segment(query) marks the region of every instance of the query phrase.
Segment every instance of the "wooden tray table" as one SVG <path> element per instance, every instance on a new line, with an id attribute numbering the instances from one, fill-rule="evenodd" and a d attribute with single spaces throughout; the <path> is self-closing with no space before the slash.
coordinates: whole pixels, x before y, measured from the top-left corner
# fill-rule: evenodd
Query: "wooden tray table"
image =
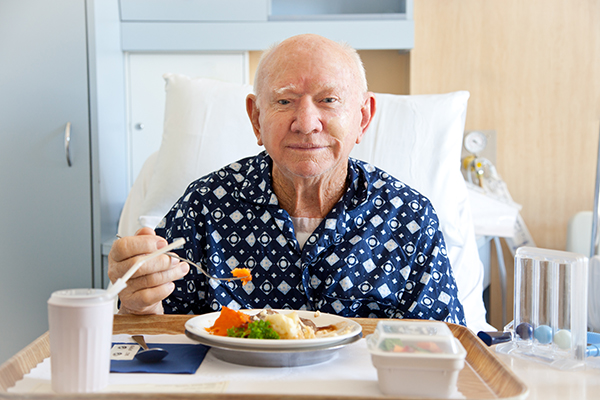
<path id="1" fill-rule="evenodd" d="M 41 336 L 6 362 L 0 368 L 0 399 L 37 399 L 82 398 L 91 400 L 100 399 L 159 399 L 163 400 L 190 398 L 214 400 L 334 400 L 333 396 L 320 396 L 296 394 L 282 395 L 260 394 L 200 393 L 196 395 L 184 394 L 143 393 L 135 394 L 84 394 L 67 396 L 63 395 L 43 395 L 10 393 L 6 391 L 39 363 L 50 355 L 49 336 L 47 332 Z M 460 325 L 448 324 L 450 329 L 467 351 L 466 363 L 458 378 L 458 390 L 468 399 L 523 399 L 528 395 L 528 389 L 505 364 L 498 359 L 493 352 L 468 329 Z M 172 315 L 150 316 L 115 315 L 113 330 L 113 334 L 144 334 L 148 335 L 167 334 L 183 335 L 185 331 L 184 323 L 195 315 Z M 363 336 L 374 332 L 378 319 L 356 318 L 363 328 Z M 353 400 L 372 400 L 372 397 L 346 396 L 342 399 Z"/>

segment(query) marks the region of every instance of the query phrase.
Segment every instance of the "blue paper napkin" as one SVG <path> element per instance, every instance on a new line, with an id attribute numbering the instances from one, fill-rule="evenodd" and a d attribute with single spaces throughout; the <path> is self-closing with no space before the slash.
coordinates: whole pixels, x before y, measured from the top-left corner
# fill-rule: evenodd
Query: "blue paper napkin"
<path id="1" fill-rule="evenodd" d="M 134 358 L 133 360 L 111 360 L 111 372 L 124 373 L 159 373 L 182 374 L 194 374 L 202 362 L 207 352 L 210 347 L 200 344 L 158 344 L 154 345 L 149 345 L 150 348 L 155 347 L 160 347 L 170 352 L 164 359 L 156 363 L 143 363 Z M 125 344 L 123 343 L 113 343 L 113 345 L 118 344 Z"/>

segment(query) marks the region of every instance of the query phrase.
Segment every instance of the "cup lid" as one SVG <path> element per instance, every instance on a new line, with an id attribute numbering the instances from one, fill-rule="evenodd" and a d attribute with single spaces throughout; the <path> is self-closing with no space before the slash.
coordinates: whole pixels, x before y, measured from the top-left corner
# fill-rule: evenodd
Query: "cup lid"
<path id="1" fill-rule="evenodd" d="M 107 291 L 103 289 L 98 289 L 83 288 L 79 289 L 71 289 L 59 290 L 52 293 L 50 299 L 48 300 L 48 304 L 61 305 L 68 305 L 97 304 L 112 300 L 112 297 L 108 296 Z"/>

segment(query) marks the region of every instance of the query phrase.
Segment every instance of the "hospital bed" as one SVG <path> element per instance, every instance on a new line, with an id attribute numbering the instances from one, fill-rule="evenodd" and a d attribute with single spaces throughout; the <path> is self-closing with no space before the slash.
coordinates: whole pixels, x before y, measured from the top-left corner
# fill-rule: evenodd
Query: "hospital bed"
<path id="1" fill-rule="evenodd" d="M 474 331 L 494 329 L 486 323 L 483 299 L 483 265 L 479 258 L 467 188 L 460 170 L 461 150 L 469 93 L 464 91 L 427 95 L 397 95 L 376 93 L 377 111 L 372 122 L 361 143 L 354 148 L 350 156 L 367 161 L 391 174 L 428 197 L 436 209 L 459 290 L 459 297 L 464 307 L 467 324 Z M 174 74 L 165 74 L 166 101 L 162 142 L 159 150 L 147 159 L 133 185 L 122 212 L 117 233 L 122 236 L 131 235 L 144 226 L 155 227 L 192 181 L 231 162 L 260 152 L 263 148 L 258 146 L 245 110 L 245 96 L 253 90 L 251 86 Z"/>

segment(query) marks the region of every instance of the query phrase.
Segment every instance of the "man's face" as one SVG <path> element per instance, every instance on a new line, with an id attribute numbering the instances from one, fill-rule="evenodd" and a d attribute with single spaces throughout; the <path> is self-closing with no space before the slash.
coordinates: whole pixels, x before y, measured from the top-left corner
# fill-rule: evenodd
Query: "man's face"
<path id="1" fill-rule="evenodd" d="M 365 119 L 365 107 L 369 108 L 370 104 L 365 95 L 359 91 L 359 86 L 354 73 L 353 66 L 346 56 L 322 49 L 295 47 L 293 51 L 280 51 L 268 65 L 272 72 L 265 80 L 251 116 L 259 145 L 263 145 L 273 160 L 276 168 L 287 177 L 313 178 L 326 177 L 339 171 L 345 171 L 348 156 L 354 145 L 360 141 L 370 118 L 370 109 Z M 249 102 L 249 113 L 252 106 Z"/>

